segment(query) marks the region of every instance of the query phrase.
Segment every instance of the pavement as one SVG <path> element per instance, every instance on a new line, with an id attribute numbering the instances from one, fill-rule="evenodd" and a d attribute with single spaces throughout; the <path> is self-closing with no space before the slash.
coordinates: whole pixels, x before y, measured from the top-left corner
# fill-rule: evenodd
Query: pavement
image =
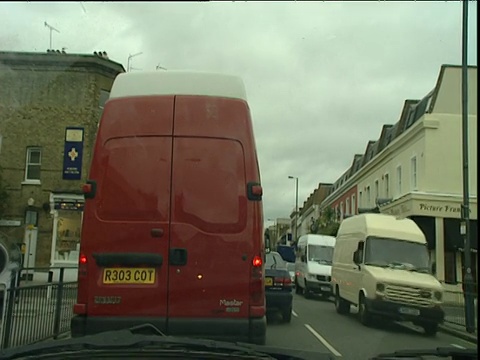
<path id="1" fill-rule="evenodd" d="M 357 318 L 356 310 L 353 306 L 350 315 L 340 315 L 336 313 L 333 301 L 318 298 L 306 299 L 302 296 L 294 294 L 292 323 L 283 323 L 279 314 L 273 314 L 268 317 L 267 340 L 267 346 L 295 349 L 299 352 L 303 350 L 311 350 L 329 354 L 341 359 L 368 359 L 375 355 L 403 349 L 434 349 L 438 347 L 477 348 L 477 339 L 475 335 L 468 334 L 459 326 L 452 324 L 444 324 L 435 336 L 426 336 L 421 329 L 410 324 L 384 321 L 369 327 L 362 326 Z M 45 328 L 50 328 L 52 319 L 51 314 L 35 315 L 38 322 L 44 324 Z M 24 342 L 29 333 L 15 335 L 12 343 L 19 345 Z M 18 324 L 19 329 L 28 324 L 21 325 L 21 321 L 30 322 L 33 316 L 19 315 Z M 61 326 L 64 330 L 69 328 L 69 319 L 65 319 Z M 60 338 L 70 337 L 66 331 Z M 39 334 L 37 329 L 36 334 L 30 333 L 32 335 L 46 335 L 46 332 Z"/>

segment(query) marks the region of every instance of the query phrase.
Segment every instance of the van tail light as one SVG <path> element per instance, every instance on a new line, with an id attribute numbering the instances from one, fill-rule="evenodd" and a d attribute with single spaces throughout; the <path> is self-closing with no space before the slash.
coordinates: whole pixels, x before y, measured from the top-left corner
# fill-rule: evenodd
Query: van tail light
<path id="1" fill-rule="evenodd" d="M 74 306 L 73 311 L 77 315 L 86 314 L 87 308 L 86 310 L 87 304 L 88 276 L 87 272 L 88 258 L 84 253 L 80 253 L 79 259 L 78 272 L 78 277 L 77 302 Z"/>
<path id="2" fill-rule="evenodd" d="M 263 265 L 263 258 L 257 254 L 252 260 L 251 267 L 250 284 L 249 288 L 250 296 L 250 316 L 256 317 L 260 317 L 264 316 L 265 312 L 265 290 L 264 286 Z"/>
<path id="3" fill-rule="evenodd" d="M 90 180 L 89 180 L 84 184 L 82 186 L 82 191 L 84 195 L 85 199 L 92 199 L 95 197 L 97 186 L 96 181 Z"/>

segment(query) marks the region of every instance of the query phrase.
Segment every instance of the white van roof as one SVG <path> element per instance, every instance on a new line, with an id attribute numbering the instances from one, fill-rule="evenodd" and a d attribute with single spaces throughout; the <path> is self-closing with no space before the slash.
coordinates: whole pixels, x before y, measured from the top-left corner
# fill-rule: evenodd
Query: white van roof
<path id="1" fill-rule="evenodd" d="M 337 238 L 340 234 L 347 233 L 353 233 L 362 234 L 365 236 L 375 236 L 407 240 L 424 244 L 426 241 L 425 235 L 415 222 L 408 218 L 399 219 L 394 216 L 385 214 L 360 214 L 344 219 L 341 223 L 338 231 Z"/>
<path id="2" fill-rule="evenodd" d="M 135 72 L 123 73 L 117 76 L 112 87 L 109 98 L 112 99 L 116 98 L 142 96 L 167 95 L 193 95 L 222 97 L 238 99 L 246 101 L 246 93 L 244 84 L 241 78 L 236 76 L 214 73 L 187 71 L 154 71 L 150 72 Z"/>
<path id="3" fill-rule="evenodd" d="M 331 246 L 335 246 L 336 238 L 332 236 L 315 234 L 308 234 L 300 237 L 299 242 L 299 244 L 304 243 L 306 243 L 310 245 L 318 245 Z"/>

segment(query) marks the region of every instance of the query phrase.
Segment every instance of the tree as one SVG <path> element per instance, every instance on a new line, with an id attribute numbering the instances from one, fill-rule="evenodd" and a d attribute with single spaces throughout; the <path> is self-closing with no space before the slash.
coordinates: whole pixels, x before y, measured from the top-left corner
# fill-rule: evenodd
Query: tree
<path id="1" fill-rule="evenodd" d="M 9 196 L 9 195 L 6 188 L 6 184 L 3 178 L 2 173 L 2 169 L 0 166 L 0 220 L 5 215 L 7 208 L 7 204 Z"/>
<path id="2" fill-rule="evenodd" d="M 324 209 L 320 217 L 315 220 L 312 224 L 310 229 L 312 233 L 317 234 L 325 235 L 336 236 L 340 224 L 337 220 L 337 216 L 336 215 L 335 210 L 330 207 Z"/>

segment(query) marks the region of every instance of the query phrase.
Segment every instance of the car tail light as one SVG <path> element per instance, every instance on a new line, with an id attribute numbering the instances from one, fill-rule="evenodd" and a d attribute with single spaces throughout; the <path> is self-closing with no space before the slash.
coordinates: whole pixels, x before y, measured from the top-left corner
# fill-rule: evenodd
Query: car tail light
<path id="1" fill-rule="evenodd" d="M 292 285 L 292 282 L 290 276 L 286 277 L 275 277 L 274 280 L 274 286 L 283 287 L 287 287 Z"/>

